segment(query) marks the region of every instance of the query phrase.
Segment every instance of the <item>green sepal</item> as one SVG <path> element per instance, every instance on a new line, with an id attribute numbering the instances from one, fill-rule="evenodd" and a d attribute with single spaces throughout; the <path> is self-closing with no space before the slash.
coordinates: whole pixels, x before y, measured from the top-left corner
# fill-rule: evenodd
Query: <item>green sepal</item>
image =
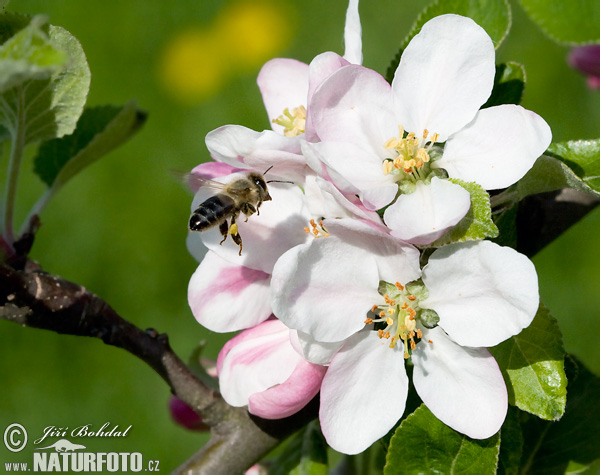
<path id="1" fill-rule="evenodd" d="M 124 106 L 103 106 L 86 109 L 82 115 L 73 134 L 45 142 L 39 147 L 37 155 L 34 160 L 34 171 L 54 192 L 61 188 L 65 183 L 82 170 L 128 140 L 138 131 L 145 121 L 146 117 L 145 113 L 137 109 L 136 105 L 133 101 Z"/>
<path id="2" fill-rule="evenodd" d="M 269 475 L 327 475 L 327 459 L 326 442 L 320 431 L 318 421 L 311 421 L 309 424 L 288 439 L 279 455 L 273 462 L 268 472 Z"/>
<path id="3" fill-rule="evenodd" d="M 206 341 L 201 341 L 192 352 L 188 361 L 188 368 L 208 387 L 216 391 L 219 391 L 219 383 L 217 378 L 208 374 L 207 369 L 208 365 L 203 364 L 203 360 L 202 356 L 206 346 Z"/>
<path id="4" fill-rule="evenodd" d="M 402 42 L 398 52 L 391 62 L 386 73 L 386 80 L 391 83 L 403 52 L 412 38 L 419 32 L 425 23 L 436 16 L 452 13 L 472 18 L 477 23 L 484 28 L 492 40 L 497 50 L 509 31 L 512 16 L 509 3 L 505 0 L 480 0 L 476 2 L 468 0 L 436 0 L 421 12 L 407 37 Z"/>
<path id="5" fill-rule="evenodd" d="M 453 243 L 492 238 L 498 236 L 499 231 L 492 219 L 489 195 L 481 186 L 473 182 L 467 182 L 457 179 L 449 179 L 449 181 L 462 187 L 469 192 L 471 199 L 471 207 L 465 216 L 454 226 L 427 247 L 439 247 Z"/>
<path id="6" fill-rule="evenodd" d="M 481 440 L 475 440 L 457 432 L 447 426 L 437 419 L 425 405 L 421 405 L 416 411 L 405 419 L 397 429 L 391 440 L 384 469 L 384 475 L 403 474 L 442 473 L 456 473 L 477 475 L 496 474 L 500 444 L 500 437 L 498 433 L 487 439 Z"/>
<path id="7" fill-rule="evenodd" d="M 565 354 L 562 341 L 562 335 L 556 321 L 551 315 L 546 307 L 540 304 L 537 314 L 531 324 L 519 334 L 512 337 L 489 350 L 495 358 L 499 365 L 507 385 L 509 402 L 522 410 L 546 420 L 558 420 L 563 414 L 565 409 L 567 388 L 567 380 L 564 368 L 564 358 Z"/>
<path id="8" fill-rule="evenodd" d="M 490 96 L 481 109 L 505 104 L 520 104 L 522 100 L 525 86 L 525 72 L 524 68 L 521 64 L 514 62 L 509 62 L 496 65 L 496 69 L 493 88 Z"/>
<path id="9" fill-rule="evenodd" d="M 549 38 L 559 43 L 569 45 L 593 43 L 600 42 L 600 29 L 598 25 L 600 18 L 600 2 L 596 0 L 519 0 L 525 11 L 529 16 Z"/>

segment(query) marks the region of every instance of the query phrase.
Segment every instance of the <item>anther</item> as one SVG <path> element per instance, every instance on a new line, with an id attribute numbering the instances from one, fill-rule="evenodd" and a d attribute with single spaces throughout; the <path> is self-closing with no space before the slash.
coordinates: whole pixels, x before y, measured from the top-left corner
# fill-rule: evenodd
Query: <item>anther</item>
<path id="1" fill-rule="evenodd" d="M 372 324 L 373 322 L 372 318 L 365 318 L 367 319 L 363 322 L 366 324 Z"/>
<path id="2" fill-rule="evenodd" d="M 397 289 L 401 291 L 404 290 L 404 286 L 403 286 L 398 282 L 396 282 L 395 285 Z"/>

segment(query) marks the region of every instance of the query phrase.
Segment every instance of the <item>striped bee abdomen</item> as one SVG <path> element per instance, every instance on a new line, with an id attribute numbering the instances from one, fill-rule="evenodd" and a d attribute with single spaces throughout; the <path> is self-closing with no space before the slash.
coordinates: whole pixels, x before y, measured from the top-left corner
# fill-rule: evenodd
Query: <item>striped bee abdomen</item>
<path id="1" fill-rule="evenodd" d="M 193 213 L 189 222 L 189 228 L 193 231 L 203 231 L 212 227 L 222 222 L 230 217 L 235 210 L 236 204 L 234 199 L 225 194 L 216 194 L 203 202 L 199 206 Z"/>

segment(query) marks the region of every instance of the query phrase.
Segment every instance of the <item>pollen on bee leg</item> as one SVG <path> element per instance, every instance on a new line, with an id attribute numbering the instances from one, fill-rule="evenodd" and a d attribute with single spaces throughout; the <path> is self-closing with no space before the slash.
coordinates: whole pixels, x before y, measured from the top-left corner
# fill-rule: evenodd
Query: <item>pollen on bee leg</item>
<path id="1" fill-rule="evenodd" d="M 228 230 L 228 234 L 235 235 L 239 234 L 238 233 L 238 227 L 236 223 L 232 223 L 234 224 L 231 224 Z"/>

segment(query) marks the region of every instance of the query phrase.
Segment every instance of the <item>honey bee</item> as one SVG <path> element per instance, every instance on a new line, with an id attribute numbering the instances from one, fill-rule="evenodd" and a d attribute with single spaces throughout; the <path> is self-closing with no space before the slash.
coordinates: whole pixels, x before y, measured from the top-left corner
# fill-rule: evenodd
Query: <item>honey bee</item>
<path id="1" fill-rule="evenodd" d="M 246 220 L 255 213 L 259 215 L 259 208 L 263 202 L 272 200 L 268 190 L 267 182 L 262 174 L 250 171 L 246 175 L 225 184 L 216 181 L 203 178 L 197 175 L 190 176 L 198 185 L 210 188 L 218 192 L 202 202 L 192 214 L 189 221 L 189 230 L 202 232 L 218 225 L 220 233 L 223 237 L 221 244 L 231 235 L 233 242 L 239 246 L 239 255 L 242 255 L 242 238 L 238 231 L 238 227 L 236 221 L 241 213 L 245 214 Z"/>

